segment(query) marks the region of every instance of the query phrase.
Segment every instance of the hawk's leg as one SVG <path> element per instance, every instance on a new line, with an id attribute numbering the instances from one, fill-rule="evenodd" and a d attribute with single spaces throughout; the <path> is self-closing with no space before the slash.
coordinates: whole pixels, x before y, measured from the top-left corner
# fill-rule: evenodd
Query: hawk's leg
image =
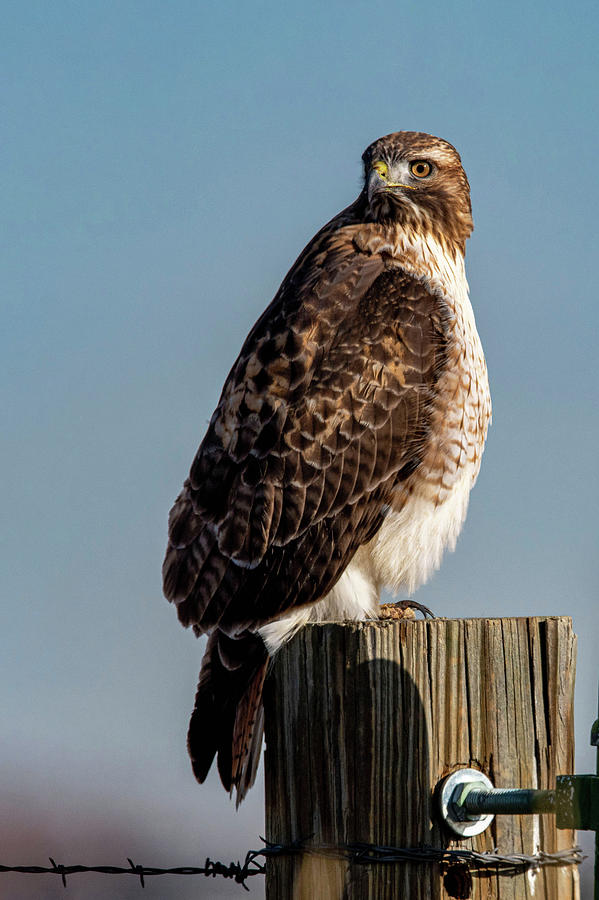
<path id="1" fill-rule="evenodd" d="M 391 603 L 383 604 L 379 609 L 379 618 L 385 619 L 388 618 L 392 619 L 413 618 L 416 610 L 422 613 L 425 618 L 436 618 L 429 608 L 410 599 Z"/>

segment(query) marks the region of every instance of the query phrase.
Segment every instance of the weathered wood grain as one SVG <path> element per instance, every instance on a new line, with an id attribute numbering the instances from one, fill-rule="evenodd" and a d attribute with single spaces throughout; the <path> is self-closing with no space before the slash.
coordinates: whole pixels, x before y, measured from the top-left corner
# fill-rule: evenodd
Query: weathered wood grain
<path id="1" fill-rule="evenodd" d="M 278 653 L 266 688 L 266 838 L 272 842 L 299 840 L 338 845 L 358 841 L 398 847 L 429 845 L 440 848 L 464 846 L 503 853 L 549 851 L 574 846 L 574 833 L 556 830 L 553 816 L 497 817 L 489 830 L 475 838 L 454 844 L 435 816 L 433 790 L 442 777 L 462 765 L 483 769 L 497 787 L 555 787 L 555 775 L 573 771 L 573 700 L 576 640 L 567 617 L 372 622 L 308 626 Z M 352 900 L 433 900 L 461 896 L 437 864 L 358 865 L 304 854 L 268 862 L 267 900 L 299 900 L 321 898 Z M 577 900 L 579 875 L 572 866 L 509 877 L 502 875 L 472 876 L 472 886 L 462 895 L 476 900 L 533 898 L 545 900 Z"/>

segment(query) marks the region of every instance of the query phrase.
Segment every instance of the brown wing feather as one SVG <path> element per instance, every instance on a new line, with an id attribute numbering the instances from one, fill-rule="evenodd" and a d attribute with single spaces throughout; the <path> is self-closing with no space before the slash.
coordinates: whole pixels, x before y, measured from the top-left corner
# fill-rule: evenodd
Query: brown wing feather
<path id="1" fill-rule="evenodd" d="M 331 225 L 317 236 L 285 280 L 277 296 L 251 332 L 225 384 L 220 401 L 169 520 L 169 542 L 163 570 L 165 595 L 177 604 L 180 621 L 201 633 L 213 629 L 202 669 L 188 740 L 197 778 L 203 780 L 216 751 L 222 782 L 242 797 L 254 777 L 261 731 L 261 694 L 267 656 L 253 629 L 295 606 L 316 601 L 332 588 L 361 544 L 371 539 L 382 523 L 384 506 L 399 483 L 418 466 L 426 439 L 435 382 L 444 365 L 447 324 L 443 302 L 400 268 L 388 269 L 382 257 L 361 252 L 352 243 L 351 229 Z M 236 667 L 221 650 L 233 646 L 244 662 Z"/>
<path id="2" fill-rule="evenodd" d="M 191 469 L 190 476 L 171 513 L 169 546 L 164 568 L 166 596 L 178 603 L 181 619 L 201 633 L 219 624 L 222 618 L 234 627 L 235 619 L 255 626 L 280 613 L 281 580 L 293 577 L 304 562 L 298 554 L 298 539 L 309 532 L 309 542 L 321 540 L 328 530 L 317 527 L 324 519 L 360 509 L 351 519 L 355 532 L 348 546 L 352 554 L 363 541 L 360 532 L 369 519 L 365 507 L 386 502 L 402 469 L 416 467 L 427 435 L 429 401 L 443 360 L 445 327 L 443 306 L 422 284 L 398 269 L 385 271 L 382 264 L 354 251 L 355 270 L 368 265 L 372 281 L 364 295 L 356 298 L 343 282 L 327 292 L 328 304 L 346 310 L 342 318 L 325 308 L 330 320 L 340 321 L 333 333 L 313 316 L 305 320 L 306 303 L 292 311 L 283 297 L 245 347 L 226 384 L 221 401 Z M 302 390 L 289 387 L 293 360 L 280 358 L 285 346 L 294 354 L 310 344 L 313 368 L 302 367 Z M 340 576 L 350 558 L 334 559 L 332 571 L 323 573 L 323 586 Z M 263 602 L 259 618 L 252 599 L 258 586 L 272 597 L 270 610 Z M 312 602 L 325 592 L 309 591 L 288 599 L 290 606 Z M 265 372 L 259 390 L 249 373 Z M 304 331 L 292 330 L 300 318 L 304 319 Z M 225 572 L 229 572 L 226 590 L 222 588 Z"/>

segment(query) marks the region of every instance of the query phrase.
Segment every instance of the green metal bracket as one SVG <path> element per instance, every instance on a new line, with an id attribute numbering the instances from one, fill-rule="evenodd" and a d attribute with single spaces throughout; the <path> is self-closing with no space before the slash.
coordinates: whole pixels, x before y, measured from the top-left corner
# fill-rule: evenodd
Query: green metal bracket
<path id="1" fill-rule="evenodd" d="M 599 775 L 563 775 L 557 777 L 556 788 L 556 828 L 563 829 L 590 830 L 599 832 Z"/>

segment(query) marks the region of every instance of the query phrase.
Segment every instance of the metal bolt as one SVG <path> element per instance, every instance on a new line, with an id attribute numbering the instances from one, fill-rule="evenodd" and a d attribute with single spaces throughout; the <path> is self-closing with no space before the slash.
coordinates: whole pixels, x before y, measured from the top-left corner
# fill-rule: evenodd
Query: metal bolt
<path id="1" fill-rule="evenodd" d="M 464 801 L 464 807 L 470 813 L 485 813 L 518 815 L 523 814 L 555 813 L 555 790 L 515 789 L 502 789 L 492 788 L 483 790 L 477 789 L 471 790 L 467 795 Z"/>
<path id="2" fill-rule="evenodd" d="M 555 812 L 556 794 L 555 790 L 511 789 L 496 789 L 488 778 L 482 772 L 472 769 L 462 769 L 453 773 L 444 780 L 439 793 L 441 817 L 454 834 L 462 838 L 481 833 L 489 826 L 496 814 L 534 814 Z"/>

